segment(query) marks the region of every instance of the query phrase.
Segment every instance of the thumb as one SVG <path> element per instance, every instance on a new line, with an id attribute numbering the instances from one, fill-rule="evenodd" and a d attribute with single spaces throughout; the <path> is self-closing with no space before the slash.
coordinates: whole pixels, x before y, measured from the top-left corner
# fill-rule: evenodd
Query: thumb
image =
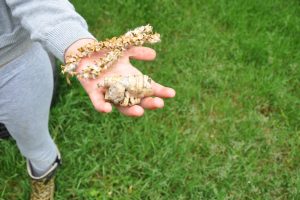
<path id="1" fill-rule="evenodd" d="M 104 90 L 105 89 L 101 88 L 98 90 L 94 90 L 88 94 L 94 107 L 98 112 L 107 113 L 112 111 L 112 105 L 109 103 L 105 101 L 104 96 Z"/>

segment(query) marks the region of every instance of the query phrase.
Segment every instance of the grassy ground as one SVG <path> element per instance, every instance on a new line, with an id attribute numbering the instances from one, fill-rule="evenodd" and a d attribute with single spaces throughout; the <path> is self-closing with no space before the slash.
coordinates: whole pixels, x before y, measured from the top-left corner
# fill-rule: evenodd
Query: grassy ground
<path id="1" fill-rule="evenodd" d="M 159 82 L 173 87 L 178 91 L 175 99 L 166 101 L 165 109 L 153 112 L 147 112 L 145 116 L 139 119 L 126 118 L 115 111 L 108 115 L 102 115 L 95 112 L 88 98 L 78 84 L 73 84 L 71 88 L 61 79 L 59 101 L 51 111 L 50 130 L 63 155 L 63 167 L 59 170 L 57 178 L 58 188 L 56 199 L 215 199 L 300 199 L 300 30 L 300 5 L 298 0 L 235 0 L 231 1 L 219 0 L 200 1 L 184 0 L 158 0 L 98 1 L 87 0 L 85 1 L 73 1 L 78 12 L 82 14 L 88 22 L 91 31 L 100 39 L 118 35 L 131 28 L 149 23 L 162 35 L 162 43 L 154 47 L 158 54 L 157 60 L 151 63 L 133 62 L 136 66 Z M 0 200 L 25 199 L 29 194 L 29 186 L 25 169 L 25 161 L 20 155 L 13 141 L 0 141 Z"/>

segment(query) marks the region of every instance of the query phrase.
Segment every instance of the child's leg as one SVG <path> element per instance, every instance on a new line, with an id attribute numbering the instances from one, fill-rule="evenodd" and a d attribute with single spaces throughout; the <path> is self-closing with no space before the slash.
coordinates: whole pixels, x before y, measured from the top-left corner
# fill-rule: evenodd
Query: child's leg
<path id="1" fill-rule="evenodd" d="M 16 141 L 18 147 L 22 154 L 29 160 L 32 165 L 34 172 L 37 176 L 42 175 L 54 161 L 57 155 L 55 145 L 49 134 L 48 127 L 48 123 L 50 104 L 52 96 L 53 84 L 53 73 L 48 56 L 39 43 L 34 43 L 33 45 L 26 53 L 0 68 L 0 121 L 4 123 L 12 136 Z"/>

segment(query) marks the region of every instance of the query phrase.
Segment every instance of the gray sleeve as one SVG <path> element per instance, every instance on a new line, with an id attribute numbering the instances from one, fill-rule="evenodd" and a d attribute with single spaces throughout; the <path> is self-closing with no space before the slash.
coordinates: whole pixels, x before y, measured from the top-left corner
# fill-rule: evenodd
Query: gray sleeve
<path id="1" fill-rule="evenodd" d="M 11 10 L 13 16 L 19 18 L 22 25 L 25 29 L 29 31 L 32 40 L 40 42 L 46 50 L 50 52 L 63 62 L 64 57 L 64 53 L 67 48 L 73 43 L 78 40 L 82 38 L 94 38 L 91 33 L 89 33 L 87 25 L 85 21 L 75 10 L 72 4 L 65 0 L 6 0 L 7 4 Z"/>

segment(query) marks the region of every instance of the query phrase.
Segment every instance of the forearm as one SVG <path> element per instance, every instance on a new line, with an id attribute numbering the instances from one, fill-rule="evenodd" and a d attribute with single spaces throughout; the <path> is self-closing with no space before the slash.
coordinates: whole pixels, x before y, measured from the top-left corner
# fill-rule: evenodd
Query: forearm
<path id="1" fill-rule="evenodd" d="M 73 5 L 66 0 L 37 1 L 33 0 L 6 0 L 7 4 L 11 10 L 13 16 L 19 19 L 22 25 L 30 34 L 32 40 L 40 42 L 44 47 L 46 49 L 53 54 L 62 61 L 64 60 L 64 54 L 67 48 L 71 45 L 76 41 L 82 38 L 95 38 L 88 31 L 87 25 L 84 19 L 75 11 Z"/>

